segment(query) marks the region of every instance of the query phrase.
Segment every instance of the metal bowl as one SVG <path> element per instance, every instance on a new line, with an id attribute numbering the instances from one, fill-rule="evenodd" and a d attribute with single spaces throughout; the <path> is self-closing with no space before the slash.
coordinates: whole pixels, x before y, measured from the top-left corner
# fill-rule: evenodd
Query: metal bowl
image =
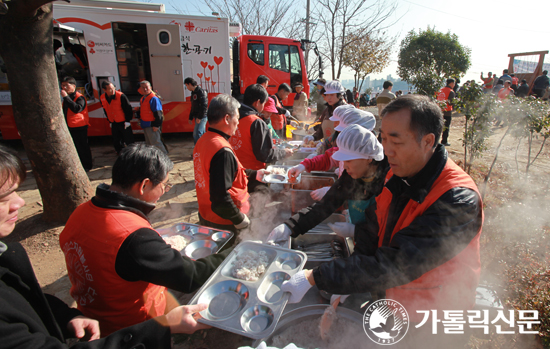
<path id="1" fill-rule="evenodd" d="M 214 242 L 210 240 L 198 240 L 193 242 L 186 246 L 183 253 L 188 257 L 194 260 L 207 257 L 216 252 L 219 246 Z"/>
<path id="2" fill-rule="evenodd" d="M 216 242 L 224 241 L 228 240 L 231 236 L 231 234 L 227 232 L 223 232 L 222 231 L 212 234 L 211 239 Z"/>
<path id="3" fill-rule="evenodd" d="M 281 272 L 274 272 L 264 279 L 264 280 L 258 289 L 257 294 L 259 300 L 265 303 L 275 303 L 281 300 L 284 294 L 281 288 L 283 282 L 290 279 L 290 277 L 287 273 Z"/>
<path id="4" fill-rule="evenodd" d="M 198 300 L 198 304 L 204 303 L 208 304 L 208 308 L 200 313 L 201 315 L 208 320 L 216 321 L 226 319 L 238 312 L 245 306 L 249 298 L 249 292 L 247 287 L 240 282 L 232 280 L 227 280 L 214 284 L 202 293 Z"/>
<path id="5" fill-rule="evenodd" d="M 269 307 L 265 306 L 255 306 L 246 310 L 243 314 L 241 318 L 241 325 L 244 330 L 248 332 L 255 333 L 259 333 L 263 331 L 268 328 L 272 324 L 274 319 L 273 312 Z"/>
<path id="6" fill-rule="evenodd" d="M 289 253 L 281 255 L 276 261 L 276 265 L 281 269 L 284 270 L 292 270 L 296 268 L 301 265 L 302 261 L 302 260 L 301 256 L 294 254 Z"/>
<path id="7" fill-rule="evenodd" d="M 172 228 L 175 233 L 186 234 L 192 236 L 198 233 L 199 233 L 199 228 L 200 227 L 183 223 L 182 224 L 178 224 L 174 226 Z"/>

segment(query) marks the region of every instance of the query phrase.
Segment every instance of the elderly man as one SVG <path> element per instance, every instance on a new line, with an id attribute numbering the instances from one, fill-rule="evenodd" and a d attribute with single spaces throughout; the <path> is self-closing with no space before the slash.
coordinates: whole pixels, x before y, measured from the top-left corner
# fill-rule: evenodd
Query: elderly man
<path id="1" fill-rule="evenodd" d="M 195 184 L 199 209 L 199 219 L 201 224 L 215 228 L 232 231 L 236 233 L 248 227 L 250 221 L 247 215 L 250 209 L 249 196 L 247 189 L 249 177 L 261 180 L 264 174 L 264 170 L 254 171 L 256 170 L 245 169 L 235 154 L 229 141 L 230 137 L 234 135 L 239 125 L 239 102 L 229 95 L 221 94 L 212 99 L 208 111 L 208 117 L 210 125 L 207 131 L 196 144 L 193 153 Z M 266 94 L 265 89 L 259 85 L 256 85 Z"/>
<path id="2" fill-rule="evenodd" d="M 283 158 L 288 155 L 292 154 L 292 149 L 279 149 L 273 147 L 273 142 L 270 130 L 267 125 L 259 115 L 263 110 L 266 103 L 269 97 L 266 90 L 260 84 L 255 84 L 247 87 L 244 94 L 243 102 L 239 111 L 240 118 L 238 128 L 234 136 L 231 137 L 230 142 L 234 151 L 243 167 L 247 169 L 257 170 L 266 168 L 266 163 L 272 163 Z"/>
<path id="3" fill-rule="evenodd" d="M 166 288 L 188 293 L 197 289 L 206 281 L 227 255 L 226 251 L 194 261 L 171 248 L 152 227 L 147 217 L 161 196 L 173 186 L 168 181 L 168 173 L 174 167 L 167 155 L 155 147 L 143 144 L 133 144 L 123 149 L 112 168 L 112 185 L 101 184 L 97 187 L 96 196 L 80 206 L 73 212 L 60 236 L 60 245 L 65 255 L 68 273 L 72 286 L 70 292 L 82 314 L 100 321 L 102 334 L 109 334 L 122 328 L 142 322 L 171 310 L 174 302 Z"/>
<path id="4" fill-rule="evenodd" d="M 72 77 L 66 76 L 61 84 L 61 95 L 63 98 L 63 111 L 68 127 L 71 136 L 82 165 L 85 171 L 87 172 L 91 170 L 93 165 L 93 161 L 90 147 L 88 141 L 88 137 L 87 133 L 89 125 L 89 118 L 86 98 L 81 93 L 76 90 L 76 80 Z"/>
<path id="5" fill-rule="evenodd" d="M 348 258 L 323 264 L 312 270 L 305 270 L 296 274 L 282 285 L 282 289 L 292 293 L 290 302 L 298 302 L 313 284 L 321 290 L 336 294 L 344 294 L 368 292 L 375 294 L 386 293 L 381 297 L 399 302 L 405 307 L 412 323 L 409 331 L 423 319 L 421 310 L 437 310 L 441 315 L 443 310 L 467 310 L 473 307 L 480 274 L 480 257 L 479 242 L 483 219 L 482 204 L 478 190 L 473 180 L 449 158 L 446 149 L 438 143 L 443 126 L 442 110 L 427 97 L 418 95 L 405 95 L 385 106 L 380 131 L 385 154 L 388 159 L 393 175 L 386 183 L 376 202 L 365 213 L 368 224 L 355 227 L 354 233 L 356 245 L 354 254 Z M 431 326 L 425 326 L 407 339 L 430 348 L 455 348 L 454 344 L 459 344 L 458 336 L 448 336 L 438 340 L 448 341 L 445 345 L 428 345 L 435 336 L 421 331 L 431 331 Z"/>
<path id="6" fill-rule="evenodd" d="M 140 82 L 140 87 L 139 91 L 143 96 L 140 100 L 140 111 L 141 127 L 143 127 L 146 144 L 155 146 L 166 154 L 168 153 L 163 143 L 161 129 L 164 116 L 161 101 L 153 91 L 149 81 L 144 80 Z"/>
<path id="7" fill-rule="evenodd" d="M 129 101 L 126 95 L 119 91 L 117 91 L 113 83 L 105 80 L 102 84 L 102 89 L 106 92 L 99 98 L 107 118 L 110 122 L 114 148 L 118 155 L 123 148 L 128 145 L 134 143 L 133 135 L 130 122 L 133 117 L 133 111 Z"/>
<path id="8" fill-rule="evenodd" d="M 208 120 L 206 115 L 208 106 L 208 96 L 207 92 L 203 90 L 193 78 L 189 77 L 184 80 L 185 87 L 191 92 L 191 110 L 189 114 L 189 123 L 192 124 L 194 119 L 195 124 L 193 132 L 194 145 L 198 140 L 205 132 L 206 124 Z"/>

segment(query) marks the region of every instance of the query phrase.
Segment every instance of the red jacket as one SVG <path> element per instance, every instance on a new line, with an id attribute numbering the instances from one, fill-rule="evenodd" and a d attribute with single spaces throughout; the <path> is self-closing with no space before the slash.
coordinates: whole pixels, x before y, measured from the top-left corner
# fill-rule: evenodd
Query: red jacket
<path id="1" fill-rule="evenodd" d="M 449 87 L 447 86 L 443 88 L 438 92 L 437 99 L 439 101 L 447 101 L 447 106 L 444 111 L 452 111 L 453 109 L 452 105 L 448 102 L 449 96 L 451 91 L 454 91 Z"/>
<path id="2" fill-rule="evenodd" d="M 281 114 L 272 113 L 270 118 L 271 120 L 272 127 L 276 130 L 280 130 L 284 128 L 285 122 L 285 115 Z M 276 105 L 276 107 L 281 108 L 283 108 L 278 98 L 274 98 Z"/>
<path id="3" fill-rule="evenodd" d="M 149 222 L 139 215 L 125 210 L 109 209 L 97 207 L 90 201 L 81 205 L 73 212 L 60 236 L 60 246 L 64 253 L 69 277 L 72 285 L 70 294 L 76 301 L 78 309 L 86 316 L 98 320 L 100 324 L 102 337 L 120 329 L 133 325 L 163 314 L 166 306 L 165 287 L 142 281 L 129 282 L 121 278 L 115 270 L 115 263 L 118 251 L 125 239 L 132 233 L 141 228 L 152 228 Z"/>
<path id="4" fill-rule="evenodd" d="M 232 221 L 222 218 L 212 211 L 212 202 L 210 198 L 210 180 L 217 180 L 214 178 L 210 178 L 210 165 L 213 157 L 221 148 L 227 148 L 233 151 L 229 142 L 220 135 L 211 131 L 207 131 L 199 140 L 195 146 L 193 154 L 196 194 L 199 207 L 199 213 L 203 219 L 213 223 L 224 225 L 233 225 Z M 237 157 L 238 169 L 237 174 L 232 186 L 229 190 L 230 195 L 238 209 L 244 214 L 248 213 L 250 206 L 248 201 L 249 197 L 247 190 L 248 180 L 244 168 Z M 223 176 L 223 174 L 218 175 Z"/>
<path id="5" fill-rule="evenodd" d="M 240 119 L 238 127 L 235 134 L 230 138 L 229 142 L 239 161 L 245 169 L 257 170 L 266 168 L 266 163 L 257 160 L 252 148 L 252 142 L 250 129 L 253 122 L 260 120 L 259 116 L 251 114 Z"/>
<path id="6" fill-rule="evenodd" d="M 67 123 L 68 127 L 73 128 L 87 126 L 89 126 L 89 118 L 87 106 L 87 101 L 86 103 L 86 107 L 79 113 L 75 113 L 69 109 L 67 111 Z M 82 97 L 82 94 L 76 91 L 74 101 L 75 103 L 79 97 Z"/>
<path id="7" fill-rule="evenodd" d="M 445 263 L 427 272 L 412 282 L 386 290 L 386 298 L 397 301 L 404 306 L 413 322 L 419 322 L 422 318 L 422 314 L 418 314 L 415 310 L 425 310 L 436 309 L 440 311 L 447 310 L 471 309 L 475 302 L 475 293 L 480 275 L 480 252 L 479 241 L 481 233 L 481 225 L 476 236 L 472 239 L 468 246 L 457 255 Z M 453 188 L 461 187 L 471 189 L 479 195 L 477 187 L 471 178 L 451 160 L 449 159 L 441 173 L 435 181 L 422 204 L 410 199 L 392 231 L 392 237 L 399 231 L 405 228 L 416 218 L 420 216 L 442 195 Z M 385 188 L 377 198 L 377 208 L 376 213 L 379 224 L 379 247 L 382 246 L 392 195 L 389 189 Z"/>
<path id="8" fill-rule="evenodd" d="M 309 159 L 305 159 L 300 163 L 305 166 L 307 172 L 316 171 L 328 171 L 333 168 L 339 166 L 339 162 L 332 159 L 332 155 L 338 150 L 338 146 L 330 148 L 324 153 L 313 158 Z"/>
<path id="9" fill-rule="evenodd" d="M 122 108 L 121 101 L 122 92 L 118 91 L 115 91 L 115 98 L 111 100 L 111 103 L 107 102 L 106 98 L 106 94 L 101 95 L 100 99 L 102 106 L 105 110 L 108 119 L 110 123 L 116 122 L 118 123 L 126 121 L 124 112 Z"/>

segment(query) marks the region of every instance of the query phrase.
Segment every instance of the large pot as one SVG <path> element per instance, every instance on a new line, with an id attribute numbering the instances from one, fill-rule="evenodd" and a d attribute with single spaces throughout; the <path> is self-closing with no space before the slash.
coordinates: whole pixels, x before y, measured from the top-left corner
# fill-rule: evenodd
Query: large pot
<path id="1" fill-rule="evenodd" d="M 292 130 L 292 135 L 293 135 L 292 139 L 295 140 L 303 140 L 304 137 L 308 135 L 309 135 L 306 130 L 300 129 L 294 129 L 296 130 Z"/>
<path id="2" fill-rule="evenodd" d="M 284 314 L 280 319 L 274 332 L 269 337 L 255 341 L 252 347 L 257 347 L 264 340 L 269 346 L 272 342 L 272 338 L 282 333 L 288 329 L 299 324 L 303 321 L 321 317 L 329 305 L 323 304 L 311 305 L 298 308 Z M 356 324 L 360 331 L 356 336 L 363 341 L 368 340 L 362 328 L 363 320 L 363 315 L 359 313 L 340 306 L 337 309 L 337 313 L 338 317 L 343 318 Z"/>

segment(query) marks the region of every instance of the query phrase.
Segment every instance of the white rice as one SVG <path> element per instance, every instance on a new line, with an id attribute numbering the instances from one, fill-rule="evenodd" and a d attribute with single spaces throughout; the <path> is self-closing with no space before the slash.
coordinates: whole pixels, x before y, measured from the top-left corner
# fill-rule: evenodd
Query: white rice
<path id="1" fill-rule="evenodd" d="M 178 251 L 182 251 L 187 245 L 187 241 L 183 236 L 179 235 L 172 235 L 174 236 L 163 237 L 164 241 L 171 246 L 171 248 L 176 250 Z"/>
<path id="2" fill-rule="evenodd" d="M 233 266 L 232 273 L 233 277 L 244 280 L 249 281 L 257 281 L 260 276 L 264 273 L 269 263 L 267 255 L 265 251 L 256 252 L 252 251 L 245 251 L 237 256 L 233 262 L 232 261 Z"/>
<path id="3" fill-rule="evenodd" d="M 281 175 L 286 176 L 287 172 L 287 169 L 280 167 L 274 167 L 270 169 L 270 172 L 273 174 Z"/>

